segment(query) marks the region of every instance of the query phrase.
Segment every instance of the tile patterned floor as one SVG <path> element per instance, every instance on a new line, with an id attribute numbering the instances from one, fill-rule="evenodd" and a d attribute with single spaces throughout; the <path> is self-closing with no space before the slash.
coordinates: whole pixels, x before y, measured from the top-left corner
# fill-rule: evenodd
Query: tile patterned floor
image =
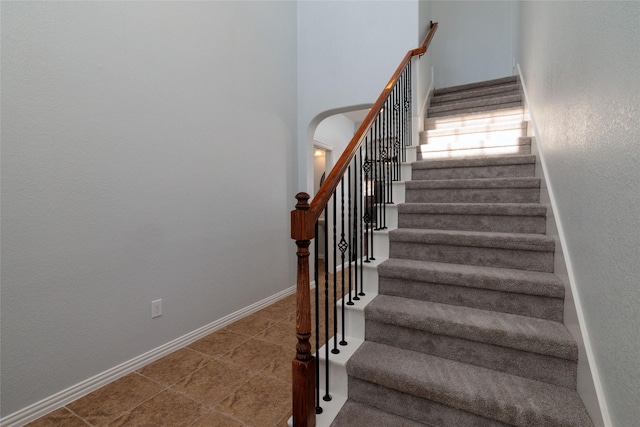
<path id="1" fill-rule="evenodd" d="M 143 426 L 228 427 L 284 427 L 291 414 L 291 363 L 295 355 L 295 296 L 291 295 L 262 310 L 240 320 L 99 389 L 29 424 L 29 427 Z"/>
<path id="2" fill-rule="evenodd" d="M 291 414 L 291 363 L 295 355 L 295 294 L 283 299 L 103 387 L 27 425 L 29 427 L 135 427 L 285 427 Z M 326 316 L 324 297 L 324 263 L 320 261 L 319 319 L 321 326 L 327 316 L 332 326 L 334 317 L 332 302 Z M 328 274 L 327 297 L 333 302 L 333 274 Z M 337 297 L 341 297 L 342 273 L 336 276 Z M 320 327 L 319 346 L 324 343 L 325 329 Z M 315 307 L 312 307 L 312 328 L 315 329 Z M 311 347 L 315 349 L 315 337 Z M 329 336 L 334 337 L 331 329 Z"/>

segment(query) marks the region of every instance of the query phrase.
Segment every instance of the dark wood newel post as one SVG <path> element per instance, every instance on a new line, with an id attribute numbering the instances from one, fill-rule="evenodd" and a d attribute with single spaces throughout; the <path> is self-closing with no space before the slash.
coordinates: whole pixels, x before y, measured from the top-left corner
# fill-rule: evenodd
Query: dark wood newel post
<path id="1" fill-rule="evenodd" d="M 310 241 L 314 236 L 309 231 L 309 223 L 310 206 L 308 202 L 310 196 L 306 193 L 299 193 L 295 196 L 298 201 L 295 210 L 291 212 L 291 237 L 296 241 L 297 249 L 297 288 L 296 311 L 296 334 L 298 341 L 296 345 L 296 356 L 292 364 L 292 381 L 293 419 L 294 427 L 315 427 L 316 423 L 315 414 L 315 359 L 311 353 L 311 345 L 309 340 L 311 335 L 311 319 L 309 269 L 309 251 Z"/>

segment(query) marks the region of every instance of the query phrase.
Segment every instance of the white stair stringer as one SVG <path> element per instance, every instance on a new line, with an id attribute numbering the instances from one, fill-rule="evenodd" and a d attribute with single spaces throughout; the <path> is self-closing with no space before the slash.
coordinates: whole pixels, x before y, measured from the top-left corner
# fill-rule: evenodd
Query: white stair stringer
<path id="1" fill-rule="evenodd" d="M 401 169 L 400 180 L 402 181 L 406 181 L 411 180 L 412 164 L 412 162 L 403 162 L 401 165 Z"/>
<path id="2" fill-rule="evenodd" d="M 348 344 L 343 346 L 338 344 L 339 353 L 335 354 L 330 352 L 334 347 L 334 340 L 333 338 L 326 344 L 322 346 L 318 352 L 314 355 L 320 367 L 320 388 L 326 390 L 326 379 L 325 375 L 327 363 L 326 360 L 326 346 L 329 345 L 329 388 L 331 397 L 335 394 L 343 396 L 348 396 L 346 363 L 364 341 L 363 339 L 347 336 L 345 336 L 345 340 Z M 338 342 L 342 342 L 342 335 L 337 333 Z M 325 403 L 321 398 L 321 406 Z"/>
<path id="3" fill-rule="evenodd" d="M 405 202 L 405 181 L 396 181 L 392 182 L 392 187 L 394 202 L 395 205 L 400 204 Z"/>
<path id="4" fill-rule="evenodd" d="M 341 353 L 335 354 L 331 353 L 334 343 L 334 339 L 329 340 L 329 377 L 330 393 L 332 400 L 327 402 L 321 399 L 321 405 L 324 413 L 316 415 L 316 427 L 329 427 L 346 401 L 348 394 L 348 377 L 346 367 L 346 363 L 364 341 L 365 324 L 364 309 L 378 295 L 378 280 L 377 267 L 388 258 L 379 257 L 374 261 L 362 264 L 362 282 L 365 295 L 358 295 L 359 300 L 354 300 L 354 305 L 344 305 L 345 311 L 345 340 L 348 344 L 344 346 L 337 345 Z M 320 370 L 320 376 L 321 396 L 324 396 L 325 376 L 325 370 L 327 365 L 325 344 L 319 350 L 316 355 Z M 337 302 L 337 309 L 339 313 L 342 311 L 343 301 L 348 300 L 344 298 Z M 338 314 L 338 331 L 342 330 L 342 319 Z M 339 343 L 343 334 L 337 333 Z M 352 290 L 352 297 L 356 295 L 356 291 Z M 291 419 L 288 425 L 292 425 Z"/>
<path id="5" fill-rule="evenodd" d="M 388 258 L 383 258 L 363 264 L 362 270 L 364 290 L 365 296 L 357 295 L 359 300 L 353 300 L 356 295 L 356 291 L 354 289 L 351 294 L 353 305 L 345 304 L 345 335 L 360 339 L 364 339 L 364 323 L 364 310 L 367 304 L 373 300 L 378 294 L 378 280 L 377 267 Z M 343 301 L 349 301 L 348 297 L 337 302 L 337 310 L 341 313 Z M 341 316 L 338 316 L 338 331 L 342 331 L 342 321 Z"/>
<path id="6" fill-rule="evenodd" d="M 417 160 L 417 151 L 419 147 L 419 145 L 412 145 L 414 146 L 409 146 L 405 148 L 405 162 L 410 164 L 411 163 Z"/>
<path id="7" fill-rule="evenodd" d="M 373 248 L 372 254 L 376 261 L 381 258 L 387 259 L 389 256 L 389 231 L 392 229 L 388 227 L 387 229 L 373 231 Z"/>

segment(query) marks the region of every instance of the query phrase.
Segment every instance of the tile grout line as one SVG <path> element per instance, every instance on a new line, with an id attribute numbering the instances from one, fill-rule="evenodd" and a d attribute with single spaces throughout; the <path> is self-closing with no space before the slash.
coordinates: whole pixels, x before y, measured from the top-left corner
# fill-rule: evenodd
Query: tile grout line
<path id="1" fill-rule="evenodd" d="M 78 418 L 86 424 L 91 427 L 95 427 L 94 425 L 86 420 L 78 414 L 71 409 L 65 405 L 65 406 L 62 407 Z"/>

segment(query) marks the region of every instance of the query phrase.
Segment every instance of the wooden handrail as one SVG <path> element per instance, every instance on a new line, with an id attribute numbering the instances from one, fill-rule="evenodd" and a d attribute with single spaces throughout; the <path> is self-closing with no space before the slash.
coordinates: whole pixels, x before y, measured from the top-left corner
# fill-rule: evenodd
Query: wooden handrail
<path id="1" fill-rule="evenodd" d="M 295 210 L 291 212 L 291 238 L 295 240 L 297 245 L 296 324 L 296 356 L 292 363 L 293 422 L 295 427 L 314 427 L 316 423 L 316 411 L 314 399 L 315 391 L 316 358 L 311 353 L 312 348 L 310 343 L 311 327 L 309 248 L 311 240 L 315 237 L 315 224 L 330 200 L 362 145 L 398 81 L 413 56 L 424 55 L 439 25 L 431 21 L 429 31 L 422 45 L 418 48 L 408 51 L 341 156 L 310 204 L 308 201 L 310 197 L 307 193 L 301 192 L 296 195 L 297 202 Z"/>
<path id="2" fill-rule="evenodd" d="M 437 29 L 439 24 L 430 21 L 430 30 L 421 46 L 407 52 L 386 86 L 370 110 L 343 153 L 316 194 L 308 209 L 302 214 L 298 211 L 292 211 L 292 223 L 291 238 L 295 240 L 304 240 L 313 238 L 314 226 L 344 175 L 349 165 L 361 146 L 367 134 L 374 122 L 375 117 L 379 114 L 404 68 L 413 56 L 422 55 L 426 52 Z"/>

